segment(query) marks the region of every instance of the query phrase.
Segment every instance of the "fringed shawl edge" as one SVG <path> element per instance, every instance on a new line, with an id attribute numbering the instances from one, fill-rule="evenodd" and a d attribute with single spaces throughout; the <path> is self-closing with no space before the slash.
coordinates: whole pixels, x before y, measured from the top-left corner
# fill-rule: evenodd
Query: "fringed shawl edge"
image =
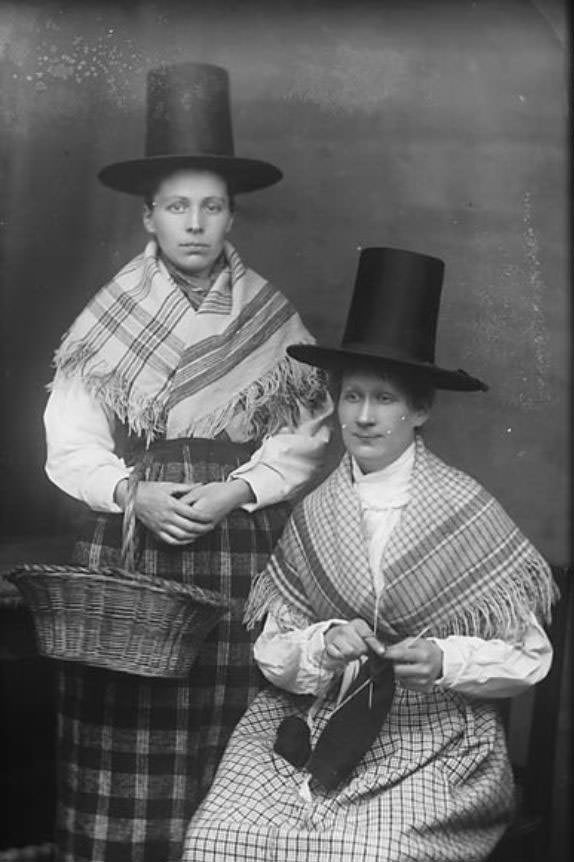
<path id="1" fill-rule="evenodd" d="M 189 430 L 190 435 L 212 437 L 223 431 L 233 417 L 240 413 L 244 415 L 246 431 L 250 439 L 259 440 L 265 436 L 276 433 L 283 427 L 295 428 L 300 419 L 302 406 L 313 412 L 326 403 L 327 391 L 325 374 L 319 369 L 304 366 L 287 356 L 283 356 L 273 367 L 236 394 L 234 398 L 217 410 L 190 423 Z"/>
<path id="2" fill-rule="evenodd" d="M 487 600 L 462 609 L 441 624 L 432 626 L 427 632 L 427 636 L 443 638 L 453 635 L 481 637 L 486 640 L 501 638 L 511 641 L 520 641 L 526 627 L 532 623 L 532 614 L 542 623 L 546 625 L 550 622 L 552 605 L 559 599 L 559 591 L 552 577 L 549 566 L 539 559 L 533 558 L 527 563 L 528 577 L 524 576 L 523 568 L 504 584 L 491 590 Z M 268 567 L 254 579 L 244 612 L 244 623 L 250 631 L 269 613 L 275 613 L 280 619 L 282 606 L 288 601 L 288 597 L 282 593 Z M 300 618 L 301 628 L 321 619 L 319 614 L 309 617 L 301 611 L 290 605 L 290 619 Z"/>
<path id="3" fill-rule="evenodd" d="M 104 407 L 110 410 L 136 434 L 144 436 L 148 444 L 165 431 L 167 391 L 148 397 L 134 397 L 133 386 L 120 375 L 116 369 L 97 372 L 85 373 L 85 369 L 93 360 L 97 352 L 87 348 L 83 341 L 65 344 L 56 351 L 53 364 L 56 369 L 56 377 L 46 386 L 49 392 L 56 386 L 58 373 L 70 380 L 79 379 L 94 398 Z"/>
<path id="4" fill-rule="evenodd" d="M 473 595 L 466 604 L 462 603 L 455 610 L 430 626 L 427 635 L 443 638 L 453 635 L 474 636 L 487 640 L 501 638 L 513 642 L 520 640 L 525 630 L 532 622 L 532 615 L 545 626 L 550 622 L 552 605 L 559 599 L 559 590 L 553 578 L 551 568 L 526 538 L 516 529 L 519 539 L 518 559 L 510 560 L 506 571 L 495 579 L 485 575 L 485 583 L 479 597 Z M 254 581 L 245 612 L 245 622 L 250 628 L 270 612 L 276 612 L 284 602 L 293 605 L 293 598 L 274 572 L 278 568 L 288 580 L 290 591 L 300 598 L 297 611 L 308 623 L 329 617 L 313 607 L 311 618 L 303 609 L 311 609 L 308 590 L 305 585 L 305 578 L 314 577 L 304 549 L 297 542 L 295 553 L 303 555 L 298 560 L 299 570 L 287 561 L 282 565 L 277 558 L 278 550 L 281 557 L 282 549 L 277 549 L 266 568 Z M 409 623 L 409 617 L 398 620 L 391 619 L 391 625 L 401 632 L 400 638 L 413 633 L 420 621 Z M 315 491 L 296 508 L 299 518 L 310 510 L 308 502 Z M 292 576 L 284 572 L 285 565 L 292 570 Z M 290 533 L 287 526 L 284 535 Z M 339 616 L 346 618 L 342 610 Z"/>
<path id="5" fill-rule="evenodd" d="M 325 374 L 318 369 L 306 368 L 288 356 L 282 358 L 258 379 L 249 384 L 224 406 L 190 423 L 187 432 L 190 436 L 211 438 L 220 433 L 237 413 L 244 412 L 246 430 L 251 440 L 260 440 L 286 426 L 292 428 L 298 423 L 302 406 L 314 411 L 326 403 L 327 393 Z M 133 388 L 114 370 L 98 373 L 85 374 L 85 369 L 96 355 L 80 341 L 59 349 L 55 355 L 54 364 L 58 372 L 69 378 L 79 377 L 92 396 L 105 407 L 109 409 L 136 434 L 145 436 L 147 445 L 165 431 L 168 411 L 167 404 L 169 393 L 167 387 L 162 394 L 146 398 L 134 399 Z M 46 388 L 51 389 L 54 384 L 53 380 Z"/>
<path id="6" fill-rule="evenodd" d="M 264 619 L 267 614 L 272 613 L 276 616 L 280 624 L 285 615 L 283 609 L 288 601 L 281 592 L 268 569 L 264 569 L 254 580 L 245 607 L 243 621 L 247 629 L 251 631 Z M 293 624 L 299 627 L 304 628 L 316 621 L 305 614 L 290 604 L 286 628 Z"/>
<path id="7" fill-rule="evenodd" d="M 506 577 L 495 584 L 491 584 L 480 600 L 460 609 L 443 623 L 432 626 L 429 633 L 436 637 L 446 637 L 450 635 L 476 636 L 487 640 L 497 638 L 513 641 L 520 640 L 525 630 L 532 622 L 532 614 L 543 626 L 550 623 L 552 606 L 559 598 L 559 590 L 552 576 L 551 569 L 541 557 L 532 554 Z"/>

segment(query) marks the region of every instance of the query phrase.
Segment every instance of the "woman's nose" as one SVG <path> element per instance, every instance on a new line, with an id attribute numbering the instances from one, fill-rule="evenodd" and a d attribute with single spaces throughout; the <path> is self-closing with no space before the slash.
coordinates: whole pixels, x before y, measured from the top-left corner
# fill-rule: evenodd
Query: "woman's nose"
<path id="1" fill-rule="evenodd" d="M 361 402 L 358 413 L 356 421 L 360 424 L 371 424 L 374 420 L 372 409 L 372 405 L 369 399 L 365 399 Z"/>
<path id="2" fill-rule="evenodd" d="M 203 231 L 203 220 L 200 208 L 198 207 L 190 207 L 186 216 L 186 229 L 195 233 Z"/>

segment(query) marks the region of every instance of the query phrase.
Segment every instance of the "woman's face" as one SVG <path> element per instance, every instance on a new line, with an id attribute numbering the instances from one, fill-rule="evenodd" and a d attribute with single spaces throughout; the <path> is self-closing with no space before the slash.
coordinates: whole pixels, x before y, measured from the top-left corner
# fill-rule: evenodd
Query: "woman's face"
<path id="1" fill-rule="evenodd" d="M 225 238 L 231 227 L 233 221 L 227 188 L 224 179 L 210 172 L 186 169 L 174 173 L 162 180 L 156 191 L 152 207 L 144 206 L 144 225 L 147 231 L 154 235 L 163 254 L 176 268 L 189 275 L 204 276 L 208 275 L 222 251 Z"/>
<path id="2" fill-rule="evenodd" d="M 349 372 L 343 375 L 338 407 L 338 414 L 344 444 L 347 450 L 355 459 L 364 473 L 378 471 L 395 461 L 413 442 L 416 428 L 424 424 L 428 416 L 428 410 L 416 410 L 409 405 L 404 394 L 390 381 L 370 370 Z"/>

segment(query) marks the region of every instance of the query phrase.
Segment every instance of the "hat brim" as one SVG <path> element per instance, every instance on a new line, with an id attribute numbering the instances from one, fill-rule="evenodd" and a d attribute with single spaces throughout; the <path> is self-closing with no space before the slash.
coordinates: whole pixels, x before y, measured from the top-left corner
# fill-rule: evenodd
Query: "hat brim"
<path id="1" fill-rule="evenodd" d="M 376 353 L 368 349 L 361 349 L 355 346 L 351 347 L 326 347 L 315 345 L 300 344 L 287 346 L 287 353 L 296 360 L 330 371 L 343 371 L 351 360 L 365 360 L 376 363 L 382 363 L 403 368 L 408 368 L 422 372 L 437 389 L 456 391 L 487 391 L 489 387 L 482 381 L 470 375 L 461 369 L 453 370 L 447 370 L 433 364 L 402 358 L 390 350 L 386 355 L 384 351 Z"/>
<path id="2" fill-rule="evenodd" d="M 231 194 L 249 192 L 268 187 L 280 181 L 283 175 L 279 169 L 270 163 L 257 160 L 230 156 L 210 155 L 181 155 L 155 156 L 115 163 L 105 166 L 98 174 L 98 179 L 106 186 L 112 189 L 134 195 L 144 196 L 152 191 L 155 185 L 166 173 L 187 168 L 211 171 L 220 175 L 226 180 Z"/>

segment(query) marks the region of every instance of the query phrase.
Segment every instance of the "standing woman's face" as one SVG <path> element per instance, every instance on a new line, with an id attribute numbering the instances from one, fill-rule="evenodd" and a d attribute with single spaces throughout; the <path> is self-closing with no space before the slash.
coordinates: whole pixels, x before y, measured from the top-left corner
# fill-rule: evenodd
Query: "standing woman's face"
<path id="1" fill-rule="evenodd" d="M 156 190 L 152 207 L 145 206 L 143 219 L 146 230 L 155 237 L 164 256 L 178 269 L 190 275 L 203 276 L 208 275 L 222 251 L 226 236 L 231 227 L 233 219 L 226 182 L 219 175 L 206 171 L 185 169 L 176 172 L 163 179 Z"/>
<path id="2" fill-rule="evenodd" d="M 405 395 L 390 381 L 371 371 L 356 371 L 344 374 L 338 404 L 338 414 L 344 444 L 347 450 L 355 459 L 364 473 L 378 471 L 395 461 L 414 441 L 415 429 L 423 425 L 428 417 L 428 410 L 416 410 L 410 406 Z"/>

